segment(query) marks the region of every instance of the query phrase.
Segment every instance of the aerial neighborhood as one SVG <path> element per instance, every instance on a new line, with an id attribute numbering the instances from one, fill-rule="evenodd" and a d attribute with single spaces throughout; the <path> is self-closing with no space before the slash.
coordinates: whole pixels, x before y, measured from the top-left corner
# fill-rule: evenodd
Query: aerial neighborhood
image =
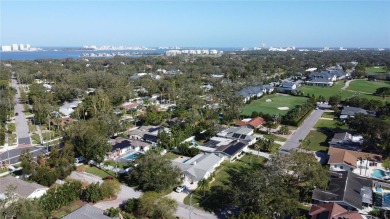
<path id="1" fill-rule="evenodd" d="M 0 218 L 225 218 L 258 219 L 268 218 L 357 219 L 390 218 L 390 81 L 378 74 L 390 74 L 390 51 L 284 51 L 242 51 L 170 50 L 162 55 L 134 57 L 43 59 L 19 61 L 2 59 L 0 70 Z"/>

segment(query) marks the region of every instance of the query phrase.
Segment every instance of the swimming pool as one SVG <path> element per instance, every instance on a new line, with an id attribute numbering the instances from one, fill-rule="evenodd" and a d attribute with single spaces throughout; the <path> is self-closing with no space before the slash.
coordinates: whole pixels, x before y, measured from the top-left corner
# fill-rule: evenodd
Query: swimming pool
<path id="1" fill-rule="evenodd" d="M 383 191 L 383 189 L 379 187 L 376 187 L 376 192 L 382 193 Z"/>
<path id="2" fill-rule="evenodd" d="M 390 205 L 390 193 L 385 193 L 383 196 L 383 202 L 388 205 Z"/>
<path id="3" fill-rule="evenodd" d="M 125 157 L 126 160 L 130 161 L 134 160 L 139 156 L 143 154 L 139 152 L 137 152 L 132 154 L 131 154 Z"/>
<path id="4" fill-rule="evenodd" d="M 385 176 L 386 176 L 386 175 L 385 171 L 378 169 L 374 169 L 372 173 L 371 172 L 371 176 L 376 178 L 380 179 Z"/>

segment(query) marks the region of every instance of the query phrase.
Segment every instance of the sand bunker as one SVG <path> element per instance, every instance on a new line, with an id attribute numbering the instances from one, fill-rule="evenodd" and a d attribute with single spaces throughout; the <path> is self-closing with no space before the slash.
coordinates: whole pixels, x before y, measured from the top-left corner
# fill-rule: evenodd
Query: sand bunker
<path id="1" fill-rule="evenodd" d="M 266 102 L 272 102 L 272 99 L 266 99 Z"/>
<path id="2" fill-rule="evenodd" d="M 289 107 L 279 107 L 276 109 L 281 110 L 289 110 Z"/>

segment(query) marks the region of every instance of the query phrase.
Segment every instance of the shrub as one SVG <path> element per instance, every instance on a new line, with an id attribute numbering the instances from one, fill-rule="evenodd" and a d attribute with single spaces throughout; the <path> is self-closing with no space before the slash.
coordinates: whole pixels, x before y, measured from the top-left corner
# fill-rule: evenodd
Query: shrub
<path id="1" fill-rule="evenodd" d="M 139 199 L 135 198 L 131 198 L 133 199 L 128 199 L 122 207 L 123 211 L 128 212 L 126 213 L 131 213 L 137 210 L 138 208 L 139 203 Z"/>
<path id="2" fill-rule="evenodd" d="M 105 215 L 109 216 L 110 217 L 118 217 L 120 212 L 120 209 L 118 208 L 114 208 L 112 207 L 110 208 L 105 211 Z"/>
<path id="3" fill-rule="evenodd" d="M 100 188 L 99 183 L 91 183 L 83 192 L 83 198 L 85 201 L 94 203 L 102 199 L 103 199 L 103 195 Z"/>
<path id="4" fill-rule="evenodd" d="M 120 183 L 118 181 L 114 180 L 105 180 L 100 186 L 101 193 L 103 198 L 106 198 L 111 197 L 117 194 L 120 190 Z"/>

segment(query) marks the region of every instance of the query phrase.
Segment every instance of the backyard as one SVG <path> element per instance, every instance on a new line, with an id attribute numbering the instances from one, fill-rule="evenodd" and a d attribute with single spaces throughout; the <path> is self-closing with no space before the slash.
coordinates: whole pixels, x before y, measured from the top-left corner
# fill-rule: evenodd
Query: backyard
<path id="1" fill-rule="evenodd" d="M 261 98 L 262 99 L 253 100 L 250 104 L 246 105 L 242 108 L 241 115 L 247 116 L 251 116 L 252 112 L 257 111 L 255 112 L 260 112 L 266 114 L 274 115 L 276 114 L 285 115 L 288 111 L 288 110 L 293 108 L 297 105 L 299 105 L 306 101 L 307 97 L 296 96 L 292 96 L 277 94 L 273 94 L 271 95 L 267 95 Z M 288 107 L 282 110 L 277 109 L 281 107 Z"/>

